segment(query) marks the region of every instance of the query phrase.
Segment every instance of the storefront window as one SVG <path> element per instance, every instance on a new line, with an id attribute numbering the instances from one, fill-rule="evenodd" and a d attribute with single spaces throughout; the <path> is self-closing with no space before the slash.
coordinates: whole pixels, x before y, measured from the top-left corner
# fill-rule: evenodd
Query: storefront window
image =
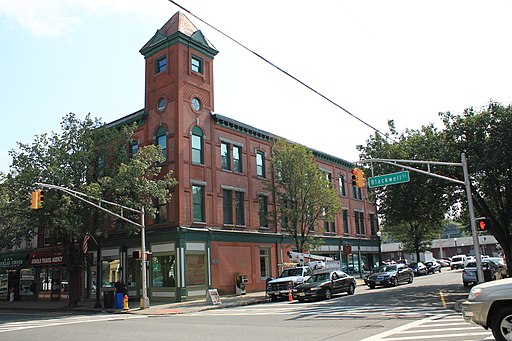
<path id="1" fill-rule="evenodd" d="M 203 285 L 206 283 L 205 272 L 206 274 L 205 260 L 205 256 L 202 254 L 197 255 L 195 254 L 187 254 L 186 257 L 186 286 L 195 285 Z"/>
<path id="2" fill-rule="evenodd" d="M 175 287 L 176 285 L 175 275 L 176 259 L 175 255 L 153 255 L 152 260 L 152 269 L 153 273 L 152 282 L 152 287 Z"/>
<path id="3" fill-rule="evenodd" d="M 120 278 L 120 273 L 119 271 L 120 263 L 118 258 L 111 257 L 107 257 L 102 259 L 102 287 L 113 287 L 115 282 Z"/>
<path id="4" fill-rule="evenodd" d="M 140 272 L 140 261 L 137 260 L 132 257 L 128 258 L 127 257 L 126 281 L 125 281 L 128 288 L 136 288 L 137 286 L 137 278 Z"/>

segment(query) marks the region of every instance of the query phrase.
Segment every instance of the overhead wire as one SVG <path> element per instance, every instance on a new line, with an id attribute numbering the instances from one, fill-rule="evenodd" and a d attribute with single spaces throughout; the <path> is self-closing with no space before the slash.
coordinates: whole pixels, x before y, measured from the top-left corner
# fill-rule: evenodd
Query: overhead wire
<path id="1" fill-rule="evenodd" d="M 245 46 L 245 45 L 215 27 L 199 17 L 173 0 L 168 0 L 172 3 L 195 18 L 241 47 L 247 51 L 253 54 L 265 62 L 283 73 L 294 80 L 340 109 L 361 123 L 372 129 L 376 132 L 380 134 L 384 137 L 388 139 L 392 139 L 389 135 L 382 132 L 377 128 L 373 126 L 369 123 L 360 118 L 336 102 L 312 87 L 278 66 L 273 63 L 258 53 Z"/>

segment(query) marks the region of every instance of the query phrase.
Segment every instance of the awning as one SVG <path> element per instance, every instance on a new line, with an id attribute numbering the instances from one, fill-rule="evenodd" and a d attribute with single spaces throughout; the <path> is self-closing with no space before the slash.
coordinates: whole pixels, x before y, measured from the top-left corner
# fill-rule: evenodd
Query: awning
<path id="1" fill-rule="evenodd" d="M 0 255 L 0 270 L 7 269 L 19 269 L 24 267 L 27 265 L 27 261 L 29 254 L 28 252 L 24 252 L 26 253 L 6 254 Z"/>
<path id="2" fill-rule="evenodd" d="M 35 251 L 30 254 L 29 261 L 29 266 L 42 266 L 57 265 L 61 265 L 65 264 L 63 251 L 49 250 L 45 250 L 43 251 Z"/>

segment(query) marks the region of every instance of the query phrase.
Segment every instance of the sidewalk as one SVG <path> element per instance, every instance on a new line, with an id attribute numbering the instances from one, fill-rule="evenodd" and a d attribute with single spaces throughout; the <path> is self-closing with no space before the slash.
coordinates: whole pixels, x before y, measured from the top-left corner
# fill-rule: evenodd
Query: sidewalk
<path id="1" fill-rule="evenodd" d="M 253 292 L 238 296 L 233 294 L 221 296 L 221 304 L 215 305 L 206 302 L 205 298 L 200 299 L 174 303 L 150 301 L 150 307 L 145 309 L 140 309 L 138 299 L 129 301 L 129 309 L 94 308 L 95 304 L 95 300 L 91 299 L 81 302 L 79 306 L 71 308 L 67 306 L 67 301 L 17 301 L 11 302 L 4 300 L 0 300 L 0 310 L 24 310 L 54 312 L 83 312 L 92 313 L 97 312 L 120 313 L 125 313 L 147 315 L 164 315 L 183 314 L 207 310 L 264 303 L 269 302 L 269 298 L 267 298 L 264 291 L 259 292 Z M 357 286 L 364 286 L 364 281 L 356 277 Z"/>

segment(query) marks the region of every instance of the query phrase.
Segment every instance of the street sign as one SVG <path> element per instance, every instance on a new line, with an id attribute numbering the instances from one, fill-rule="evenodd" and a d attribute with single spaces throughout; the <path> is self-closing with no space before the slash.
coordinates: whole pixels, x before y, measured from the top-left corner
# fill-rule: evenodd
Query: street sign
<path id="1" fill-rule="evenodd" d="M 392 173 L 374 177 L 370 177 L 368 180 L 369 188 L 373 188 L 376 187 L 389 185 L 407 182 L 411 181 L 410 180 L 408 171 L 403 171 L 401 172 Z"/>

